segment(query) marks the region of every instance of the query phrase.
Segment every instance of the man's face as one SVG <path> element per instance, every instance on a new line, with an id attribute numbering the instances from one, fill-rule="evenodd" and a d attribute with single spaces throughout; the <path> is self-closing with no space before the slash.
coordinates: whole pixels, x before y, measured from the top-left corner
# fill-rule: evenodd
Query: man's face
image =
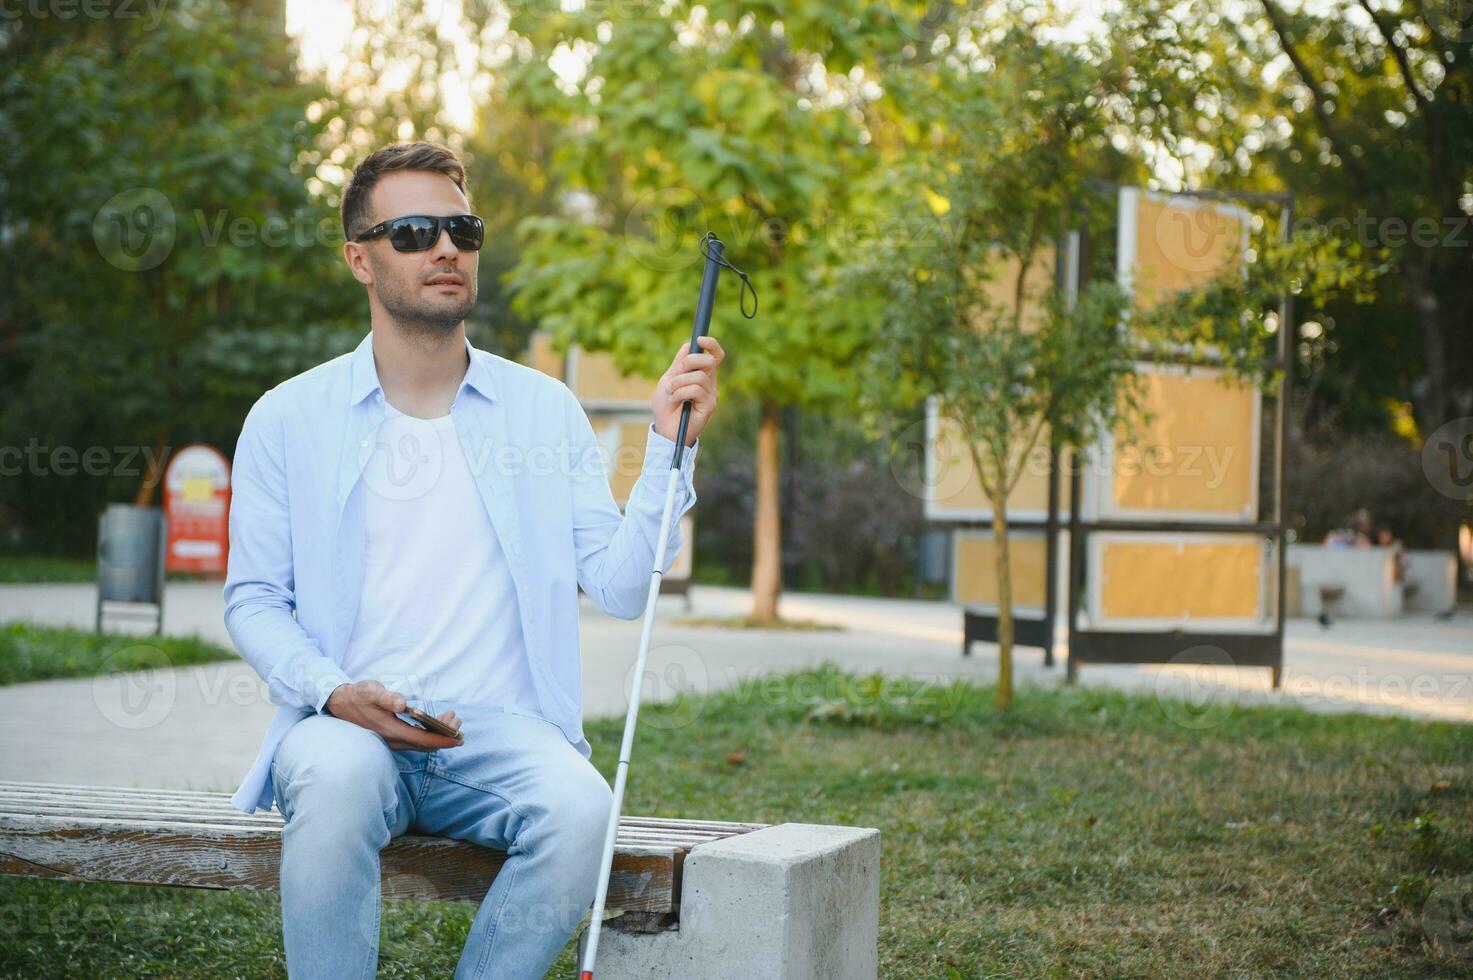
<path id="1" fill-rule="evenodd" d="M 344 254 L 354 274 L 398 324 L 413 331 L 439 336 L 450 333 L 472 311 L 477 295 L 478 251 L 460 251 L 443 228 L 438 241 L 428 251 L 396 252 L 386 235 L 363 243 L 347 242 Z M 415 214 L 445 216 L 470 212 L 466 197 L 449 177 L 430 171 L 398 171 L 383 176 L 370 192 L 370 216 L 366 228 L 391 218 Z"/>

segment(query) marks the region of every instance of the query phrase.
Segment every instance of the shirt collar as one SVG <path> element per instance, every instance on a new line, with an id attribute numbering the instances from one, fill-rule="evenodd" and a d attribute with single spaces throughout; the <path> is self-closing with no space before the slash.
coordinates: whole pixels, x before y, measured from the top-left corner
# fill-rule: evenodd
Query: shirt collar
<path id="1" fill-rule="evenodd" d="M 351 355 L 351 404 L 356 405 L 373 392 L 381 389 L 373 354 L 371 329 Z M 489 364 L 466 338 L 465 343 L 469 364 L 462 386 L 469 386 L 488 399 L 495 399 L 494 382 Z"/>

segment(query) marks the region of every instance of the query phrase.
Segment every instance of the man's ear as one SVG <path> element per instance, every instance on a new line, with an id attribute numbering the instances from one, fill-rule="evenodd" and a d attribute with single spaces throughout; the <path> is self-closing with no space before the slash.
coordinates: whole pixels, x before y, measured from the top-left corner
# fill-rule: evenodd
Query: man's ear
<path id="1" fill-rule="evenodd" d="M 344 258 L 352 274 L 358 281 L 366 286 L 371 286 L 373 282 L 373 275 L 366 248 L 362 244 L 350 241 L 344 243 L 343 250 Z"/>

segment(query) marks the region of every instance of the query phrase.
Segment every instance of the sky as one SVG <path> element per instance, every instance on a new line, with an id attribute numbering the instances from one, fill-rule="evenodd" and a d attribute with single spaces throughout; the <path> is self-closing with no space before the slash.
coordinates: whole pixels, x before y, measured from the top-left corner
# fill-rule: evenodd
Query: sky
<path id="1" fill-rule="evenodd" d="M 325 70 L 329 83 L 337 77 L 346 63 L 345 50 L 351 37 L 353 22 L 350 0 L 287 0 L 286 27 L 288 34 L 297 40 L 304 68 Z M 445 102 L 444 110 L 449 122 L 457 129 L 467 131 L 474 122 L 473 87 L 471 78 L 447 79 L 441 88 Z M 427 0 L 426 9 L 432 15 L 437 15 L 443 36 L 463 50 L 466 65 L 474 65 L 473 47 L 461 24 L 461 0 Z M 1060 9 L 1073 15 L 1067 35 L 1079 36 L 1098 30 L 1100 23 L 1099 12 L 1105 0 L 1055 0 Z M 565 77 L 575 77 L 582 72 L 577 55 L 562 51 L 563 58 L 553 58 L 553 69 Z M 582 0 L 561 0 L 566 10 L 582 4 Z M 394 0 L 376 0 L 386 10 Z"/>
<path id="2" fill-rule="evenodd" d="M 324 70 L 330 83 L 337 78 L 348 60 L 344 53 L 354 28 L 350 0 L 287 0 L 286 30 L 298 43 L 303 67 L 309 70 Z M 469 38 L 461 24 L 460 0 L 428 0 L 426 10 L 432 15 L 437 14 L 442 37 L 455 42 L 467 64 L 474 64 Z M 446 79 L 441 88 L 445 114 L 456 129 L 468 131 L 474 120 L 474 107 L 469 80 Z M 392 0 L 378 0 L 381 9 L 390 6 Z"/>

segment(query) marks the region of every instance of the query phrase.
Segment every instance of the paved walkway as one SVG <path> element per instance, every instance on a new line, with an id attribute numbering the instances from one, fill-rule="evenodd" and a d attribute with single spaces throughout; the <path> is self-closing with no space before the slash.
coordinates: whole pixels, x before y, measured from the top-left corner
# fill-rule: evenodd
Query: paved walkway
<path id="1" fill-rule="evenodd" d="M 0 737 L 9 750 L 0 757 L 0 778 L 67 783 L 233 790 L 248 768 L 275 708 L 266 698 L 264 684 L 244 662 L 230 661 L 201 666 L 0 687 Z M 1391 622 L 1345 621 L 1326 631 L 1312 621 L 1290 622 L 1283 690 L 1271 693 L 1264 669 L 1125 667 L 1084 667 L 1080 682 L 1154 693 L 1167 713 L 1192 728 L 1208 726 L 1238 703 L 1297 703 L 1315 710 L 1351 710 L 1473 722 L 1473 613 L 1449 622 L 1411 616 Z M 662 597 L 642 697 L 641 726 L 691 724 L 699 720 L 649 708 L 678 692 L 721 690 L 745 680 L 831 662 L 856 673 L 880 672 L 940 684 L 960 677 L 984 683 L 996 678 L 996 648 L 975 643 L 972 657 L 960 657 L 961 613 L 948 603 L 788 593 L 782 598 L 782 615 L 843 625 L 844 631 L 747 631 L 681 626 L 675 621 L 689 614 L 680 597 Z M 607 617 L 584 596 L 581 607 L 585 714 L 590 717 L 625 714 L 641 623 Z M 18 619 L 91 628 L 95 593 L 91 585 L 0 585 L 0 622 Z M 165 632 L 198 635 L 230 647 L 218 584 L 168 583 Z M 748 609 L 746 590 L 696 586 L 690 615 L 737 616 Z M 1020 649 L 1016 658 L 1019 687 L 1062 684 L 1063 666 L 1045 670 L 1038 650 Z"/>

